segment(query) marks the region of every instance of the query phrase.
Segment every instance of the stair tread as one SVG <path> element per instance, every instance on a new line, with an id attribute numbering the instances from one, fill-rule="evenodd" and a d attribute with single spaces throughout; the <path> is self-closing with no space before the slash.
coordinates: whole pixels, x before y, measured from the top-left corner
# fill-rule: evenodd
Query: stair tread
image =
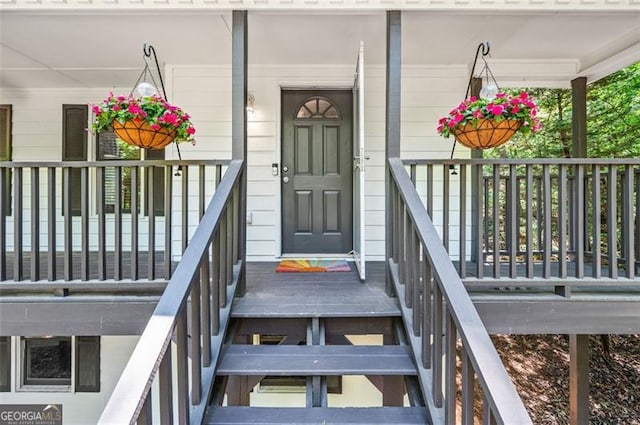
<path id="1" fill-rule="evenodd" d="M 426 407 L 383 407 L 337 408 L 275 408 L 253 407 L 217 407 L 209 409 L 205 417 L 205 424 L 227 425 L 256 424 L 270 425 L 301 424 L 343 425 L 350 424 L 387 424 L 400 425 L 431 424 Z"/>
<path id="2" fill-rule="evenodd" d="M 217 371 L 217 375 L 275 375 L 285 376 L 372 375 L 416 375 L 416 370 L 408 347 L 397 345 L 373 346 L 331 345 L 247 345 L 235 344 L 227 347 L 223 355 Z"/>

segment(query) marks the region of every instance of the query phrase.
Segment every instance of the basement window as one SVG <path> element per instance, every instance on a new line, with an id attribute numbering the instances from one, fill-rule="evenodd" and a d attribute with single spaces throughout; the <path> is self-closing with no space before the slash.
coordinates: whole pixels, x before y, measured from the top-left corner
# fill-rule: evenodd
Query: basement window
<path id="1" fill-rule="evenodd" d="M 34 338 L 23 337 L 21 346 L 22 350 L 22 380 L 23 386 L 61 386 L 70 387 L 72 375 L 72 346 L 71 337 L 56 337 Z"/>
<path id="2" fill-rule="evenodd" d="M 45 337 L 16 337 L 17 360 L 16 391 L 93 392 L 100 392 L 100 336 L 47 336 Z M 0 370 L 4 367 L 11 370 L 10 353 L 6 350 L 0 350 Z M 4 377 L 0 382 L 5 384 L 0 391 L 11 391 L 9 377 Z M 0 340 L 0 349 L 4 346 L 2 342 L 9 342 L 5 337 L 5 341 Z"/>

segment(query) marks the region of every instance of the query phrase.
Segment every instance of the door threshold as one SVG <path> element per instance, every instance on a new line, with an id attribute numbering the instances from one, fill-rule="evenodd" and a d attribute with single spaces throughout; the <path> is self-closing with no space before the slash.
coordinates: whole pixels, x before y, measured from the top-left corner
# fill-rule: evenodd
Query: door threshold
<path id="1" fill-rule="evenodd" d="M 317 254 L 306 253 L 302 254 L 282 254 L 275 259 L 305 259 L 309 260 L 320 259 L 326 260 L 327 259 L 338 259 L 350 261 L 353 261 L 354 258 L 352 254 Z"/>

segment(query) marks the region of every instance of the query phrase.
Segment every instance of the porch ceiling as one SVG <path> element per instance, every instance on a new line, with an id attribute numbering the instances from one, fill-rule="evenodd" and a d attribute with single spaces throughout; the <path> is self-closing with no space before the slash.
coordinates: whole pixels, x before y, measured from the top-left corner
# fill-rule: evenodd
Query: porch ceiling
<path id="1" fill-rule="evenodd" d="M 124 87 L 133 85 L 141 69 L 141 47 L 145 41 L 155 45 L 162 62 L 174 65 L 229 65 L 231 56 L 230 14 L 210 11 L 192 12 L 168 12 L 76 13 L 72 14 L 4 11 L 0 16 L 0 88 L 87 88 Z M 565 81 L 583 75 L 592 81 L 630 64 L 640 60 L 640 11 L 623 13 L 577 12 L 533 13 L 403 12 L 403 62 L 408 65 L 469 65 L 478 43 L 487 40 L 492 44 L 492 59 L 502 77 L 527 81 Z M 328 14 L 249 12 L 249 63 L 266 65 L 285 64 L 353 64 L 359 40 L 365 40 L 367 64 L 382 65 L 385 60 L 385 14 L 380 12 Z M 528 74 L 533 65 L 547 62 L 555 64 L 543 76 Z"/>

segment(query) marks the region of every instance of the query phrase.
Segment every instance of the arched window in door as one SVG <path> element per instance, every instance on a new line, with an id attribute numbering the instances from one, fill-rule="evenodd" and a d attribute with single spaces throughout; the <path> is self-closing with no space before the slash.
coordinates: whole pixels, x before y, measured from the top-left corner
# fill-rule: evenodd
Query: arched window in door
<path id="1" fill-rule="evenodd" d="M 306 100 L 298 109 L 296 113 L 296 118 L 301 119 L 340 119 L 340 114 L 338 109 L 329 99 L 318 96 Z"/>

